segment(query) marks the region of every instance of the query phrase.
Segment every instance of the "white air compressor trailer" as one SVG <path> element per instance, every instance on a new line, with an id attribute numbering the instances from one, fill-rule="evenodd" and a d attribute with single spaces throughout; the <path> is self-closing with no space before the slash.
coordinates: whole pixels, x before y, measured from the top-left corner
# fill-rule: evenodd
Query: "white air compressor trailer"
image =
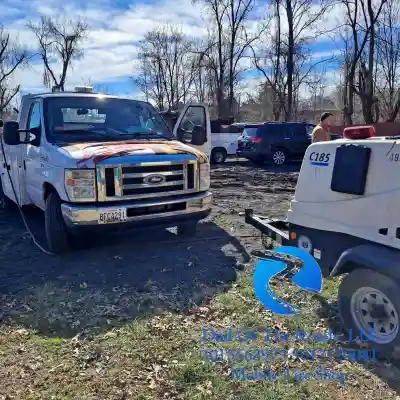
<path id="1" fill-rule="evenodd" d="M 374 127 L 352 127 L 345 129 L 344 138 L 310 145 L 303 160 L 294 196 L 285 220 L 278 220 L 255 214 L 252 210 L 246 210 L 246 222 L 254 226 L 273 240 L 283 245 L 299 247 L 312 254 L 317 261 L 325 277 L 334 277 L 347 273 L 340 286 L 338 302 L 340 315 L 346 328 L 363 335 L 376 344 L 375 348 L 382 354 L 390 354 L 400 345 L 400 214 L 398 208 L 400 201 L 400 137 L 375 137 Z"/>

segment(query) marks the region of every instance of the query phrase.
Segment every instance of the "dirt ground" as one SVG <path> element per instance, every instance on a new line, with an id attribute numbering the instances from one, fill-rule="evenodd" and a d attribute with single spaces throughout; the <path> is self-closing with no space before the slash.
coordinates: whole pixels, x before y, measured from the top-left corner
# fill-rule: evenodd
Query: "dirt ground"
<path id="1" fill-rule="evenodd" d="M 258 234 L 252 228 L 245 224 L 243 212 L 246 207 L 272 215 L 283 215 L 286 209 L 296 181 L 297 172 L 275 173 L 233 161 L 214 168 L 212 172 L 212 191 L 214 195 L 214 206 L 212 214 L 200 225 L 196 240 L 179 239 L 174 233 L 167 230 L 157 230 L 97 236 L 92 238 L 89 249 L 79 250 L 63 256 L 49 256 L 43 253 L 32 243 L 17 211 L 10 215 L 0 214 L 0 293 L 3 298 L 0 307 L 0 316 L 7 319 L 8 311 L 12 308 L 14 318 L 30 320 L 30 300 L 42 304 L 45 321 L 28 321 L 44 333 L 67 337 L 81 331 L 84 324 L 93 322 L 84 320 L 85 309 L 93 305 L 84 301 L 79 310 L 72 310 L 61 315 L 54 310 L 54 317 L 47 320 L 52 310 L 46 310 L 46 299 L 40 298 L 50 291 L 55 296 L 74 298 L 80 295 L 83 286 L 99 292 L 98 301 L 104 304 L 104 316 L 99 316 L 98 327 L 86 326 L 101 329 L 104 322 L 114 325 L 132 320 L 142 312 L 149 312 L 144 305 L 132 313 L 132 305 L 114 318 L 108 309 L 115 305 L 116 287 L 124 287 L 124 298 L 146 293 L 149 283 L 158 287 L 160 300 L 173 290 L 179 290 L 181 299 L 177 307 L 183 309 L 190 307 L 190 303 L 205 291 L 221 290 L 221 285 L 228 285 L 236 279 L 236 268 L 247 261 L 249 248 L 260 243 L 258 238 L 240 238 L 240 236 Z M 32 210 L 27 213 L 28 223 L 40 243 L 44 245 L 43 218 L 41 211 Z M 161 301 L 160 307 L 169 306 Z M 296 166 L 287 169 L 296 170 Z"/>
<path id="2" fill-rule="evenodd" d="M 88 238 L 89 247 L 61 256 L 50 256 L 43 253 L 32 243 L 17 211 L 9 214 L 0 213 L 0 399 L 97 399 L 167 399 L 213 399 L 252 400 L 271 399 L 322 400 L 334 398 L 346 399 L 374 399 L 378 395 L 400 400 L 400 373 L 392 364 L 375 362 L 374 366 L 345 362 L 338 366 L 351 372 L 352 377 L 344 387 L 334 383 L 286 384 L 261 383 L 240 385 L 226 378 L 226 365 L 217 363 L 212 369 L 200 356 L 199 343 L 202 326 L 276 326 L 280 329 L 294 329 L 296 323 L 322 328 L 337 319 L 333 306 L 324 314 L 315 313 L 314 302 L 309 304 L 310 312 L 303 315 L 300 320 L 277 319 L 255 299 L 252 287 L 252 249 L 261 247 L 260 233 L 244 222 L 244 208 L 251 208 L 260 213 L 276 217 L 284 216 L 294 191 L 298 173 L 298 164 L 277 171 L 234 160 L 212 168 L 213 213 L 199 225 L 197 236 L 191 239 L 177 237 L 173 230 L 158 230 L 98 235 Z M 27 213 L 28 224 L 40 243 L 45 244 L 42 212 L 32 210 Z M 325 295 L 331 295 L 330 304 L 335 302 L 337 287 L 326 284 Z"/>

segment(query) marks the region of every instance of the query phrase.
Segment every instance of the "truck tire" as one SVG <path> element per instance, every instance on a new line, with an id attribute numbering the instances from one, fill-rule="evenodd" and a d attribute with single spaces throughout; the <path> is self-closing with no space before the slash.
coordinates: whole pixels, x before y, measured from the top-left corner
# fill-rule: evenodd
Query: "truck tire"
<path id="1" fill-rule="evenodd" d="M 187 236 L 195 236 L 197 231 L 197 222 L 187 222 L 185 223 L 179 224 L 177 227 L 177 233 L 178 235 Z"/>
<path id="2" fill-rule="evenodd" d="M 343 280 L 339 289 L 338 303 L 340 316 L 346 328 L 354 339 L 362 334 L 363 340 L 372 343 L 378 354 L 385 357 L 390 356 L 397 347 L 400 346 L 400 328 L 399 324 L 400 308 L 400 299 L 398 295 L 400 288 L 398 283 L 390 278 L 377 272 L 363 268 L 359 268 L 347 275 Z"/>
<path id="3" fill-rule="evenodd" d="M 46 200 L 45 209 L 45 226 L 46 236 L 50 251 L 56 254 L 65 252 L 69 249 L 70 241 L 70 236 L 67 229 L 61 210 L 61 201 L 59 197 L 56 193 L 52 192 L 48 196 Z"/>
<path id="4" fill-rule="evenodd" d="M 225 149 L 221 148 L 215 148 L 217 149 L 213 149 L 211 155 L 211 159 L 212 163 L 221 163 L 225 162 L 227 155 L 227 153 Z"/>

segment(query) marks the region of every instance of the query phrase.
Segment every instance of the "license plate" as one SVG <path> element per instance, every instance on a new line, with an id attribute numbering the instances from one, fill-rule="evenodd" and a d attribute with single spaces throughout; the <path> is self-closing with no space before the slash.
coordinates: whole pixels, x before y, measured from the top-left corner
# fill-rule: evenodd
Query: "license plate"
<path id="1" fill-rule="evenodd" d="M 117 209 L 112 211 L 102 212 L 100 213 L 98 221 L 99 224 L 106 224 L 111 223 L 124 222 L 127 220 L 126 209 Z"/>

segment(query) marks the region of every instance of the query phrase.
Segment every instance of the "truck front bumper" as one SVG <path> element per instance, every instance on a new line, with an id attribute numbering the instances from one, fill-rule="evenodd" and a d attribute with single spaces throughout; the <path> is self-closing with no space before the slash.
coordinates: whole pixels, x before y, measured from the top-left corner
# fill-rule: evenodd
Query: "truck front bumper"
<path id="1" fill-rule="evenodd" d="M 90 205 L 63 203 L 61 206 L 62 213 L 67 226 L 71 228 L 100 226 L 98 227 L 115 226 L 135 226 L 164 225 L 169 226 L 190 220 L 200 220 L 204 218 L 211 212 L 212 198 L 211 192 L 202 192 L 177 198 L 161 199 L 154 200 L 148 199 L 140 201 L 134 201 L 100 205 Z M 121 212 L 125 215 L 125 219 L 121 221 L 102 223 L 101 216 L 105 213 L 112 213 L 116 211 Z"/>

